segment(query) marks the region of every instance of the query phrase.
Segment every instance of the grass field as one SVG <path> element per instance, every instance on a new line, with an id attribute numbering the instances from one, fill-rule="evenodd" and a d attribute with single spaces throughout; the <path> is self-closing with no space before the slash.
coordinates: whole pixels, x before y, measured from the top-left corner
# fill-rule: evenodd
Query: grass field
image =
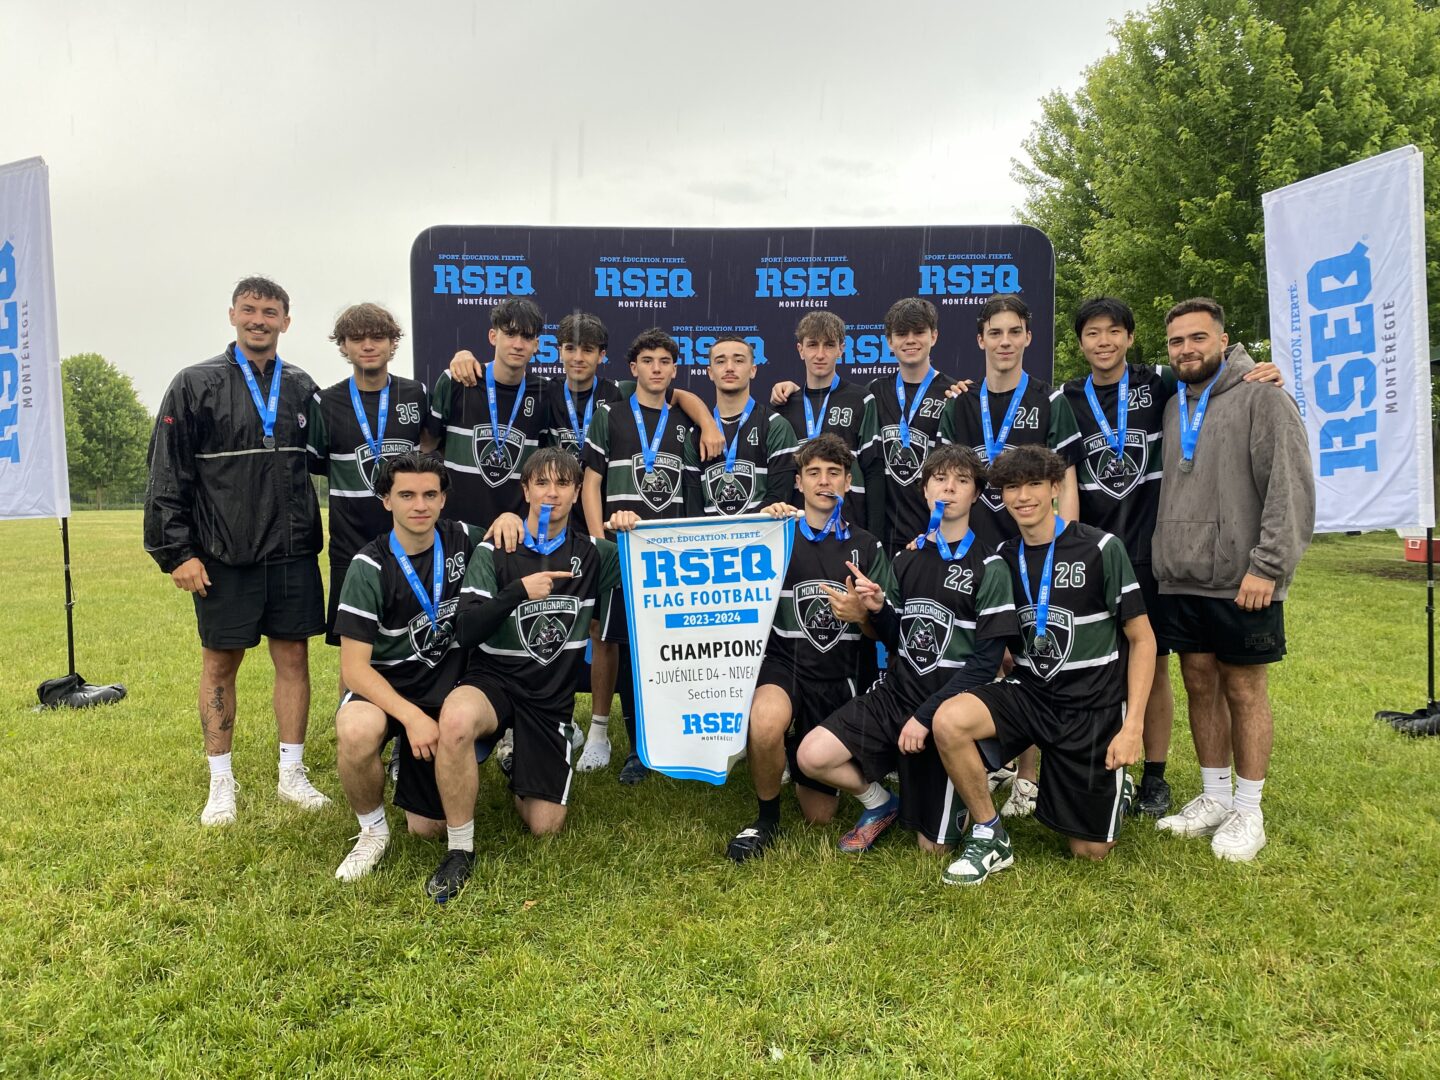
<path id="1" fill-rule="evenodd" d="M 202 831 L 196 824 L 206 785 L 194 696 L 198 651 L 190 605 L 142 553 L 137 512 L 99 512 L 74 519 L 79 669 L 93 681 L 124 681 L 131 694 L 122 704 L 90 713 L 33 712 L 36 683 L 65 669 L 58 533 L 54 523 L 0 523 L 0 1004 L 0 1076 L 438 1075 L 565 1076 L 1414 1076 L 1440 1076 L 1440 739 L 1408 740 L 1371 720 L 1375 708 L 1413 708 L 1424 699 L 1424 570 L 1403 564 L 1394 534 L 1320 539 L 1306 558 L 1288 604 L 1291 657 L 1273 671 L 1277 747 L 1265 802 L 1270 845 L 1254 865 L 1218 864 L 1204 842 L 1162 837 L 1144 823 L 1129 829 L 1105 865 L 1064 859 L 1062 841 L 1030 821 L 1015 827 L 1017 866 L 976 891 L 942 887 L 939 863 L 898 834 L 858 860 L 833 849 L 845 825 L 806 829 L 786 793 L 787 835 L 766 859 L 739 869 L 723 860 L 724 842 L 754 809 L 743 767 L 725 789 L 654 778 L 632 792 L 607 773 L 578 778 L 567 832 L 543 843 L 522 834 L 492 765 L 482 770 L 475 879 L 458 901 L 437 909 L 420 887 L 440 855 L 437 844 L 401 835 L 375 876 L 347 887 L 331 877 L 355 830 L 335 780 L 331 698 L 337 654 L 317 645 L 308 763 L 336 808 L 308 816 L 275 800 L 275 739 L 263 655 L 242 669 L 235 755 L 242 815 L 235 828 Z M 1182 707 L 1170 775 L 1181 801 L 1199 790 Z"/>

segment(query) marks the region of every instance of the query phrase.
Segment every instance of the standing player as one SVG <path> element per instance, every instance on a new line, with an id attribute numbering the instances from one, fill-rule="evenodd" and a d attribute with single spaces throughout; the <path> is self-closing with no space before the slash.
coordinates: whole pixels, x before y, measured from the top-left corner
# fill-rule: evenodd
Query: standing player
<path id="1" fill-rule="evenodd" d="M 1165 634 L 1180 655 L 1194 742 L 1202 776 L 1202 793 L 1176 814 L 1160 819 L 1156 826 L 1181 836 L 1212 836 L 1212 851 L 1219 859 L 1251 861 L 1267 843 L 1260 803 L 1273 740 L 1273 719 L 1268 696 L 1268 666 L 1285 655 L 1283 600 L 1314 528 L 1315 492 L 1308 438 L 1294 401 L 1276 388 L 1243 380 L 1253 364 L 1241 345 L 1227 349 L 1223 309 L 1211 298 L 1195 298 L 1175 305 L 1166 316 L 1168 353 L 1185 390 L 1166 406 L 1163 479 L 1154 542 L 1154 569 L 1161 593 L 1167 597 Z M 1230 792 L 1232 758 L 1236 790 Z M 1229 716 L 1218 706 L 1222 694 Z"/>
<path id="2" fill-rule="evenodd" d="M 627 402 L 602 405 L 591 423 L 584 453 L 583 507 L 592 537 L 605 536 L 605 523 L 619 513 L 633 514 L 637 520 L 675 519 L 700 512 L 695 470 L 685 469 L 691 428 L 683 416 L 675 416 L 667 396 L 675 374 L 679 344 L 658 328 L 643 332 L 631 343 L 627 356 L 637 386 Z M 597 669 L 604 655 L 614 673 L 611 686 L 618 685 L 631 751 L 621 771 L 620 781 L 634 785 L 648 773 L 635 750 L 633 683 L 624 603 L 612 603 L 601 628 L 601 642 L 594 650 Z M 597 704 L 578 768 L 583 772 L 605 767 L 610 762 L 609 714 L 600 712 L 598 687 Z"/>
<path id="3" fill-rule="evenodd" d="M 410 833 L 436 838 L 445 832 L 445 815 L 434 770 L 441 722 L 457 716 L 480 720 L 482 697 L 466 677 L 469 654 L 457 638 L 457 612 L 462 586 L 480 534 L 460 522 L 440 519 L 450 480 L 441 460 L 429 454 L 409 451 L 387 460 L 374 482 L 377 495 L 392 516 L 392 530 L 369 541 L 353 558 L 343 582 L 336 623 L 341 639 L 341 673 L 349 688 L 336 715 L 337 766 L 346 796 L 360 826 L 354 847 L 336 870 L 336 878 L 352 881 L 371 872 L 385 852 L 391 838 L 383 804 L 384 777 L 378 754 L 385 740 L 398 740 L 392 755 L 398 767 L 393 801 L 405 811 Z"/>
<path id="4" fill-rule="evenodd" d="M 310 784 L 303 759 L 310 695 L 307 639 L 324 631 L 324 603 L 318 563 L 322 534 L 319 508 L 306 463 L 305 427 L 316 386 L 306 373 L 277 357 L 278 338 L 290 325 L 288 293 L 270 279 L 249 276 L 235 286 L 228 316 L 237 338 L 222 354 L 179 372 L 162 401 L 148 452 L 149 476 L 144 515 L 144 547 L 179 589 L 193 594 L 202 652 L 199 711 L 210 776 L 209 797 L 200 818 L 203 825 L 228 824 L 236 819 L 236 790 L 230 756 L 237 713 L 236 677 L 246 652 L 266 636 L 275 673 L 273 702 L 280 745 L 278 795 L 306 809 L 320 809 L 330 801 Z"/>
<path id="5" fill-rule="evenodd" d="M 325 642 L 338 646 L 341 640 L 335 629 L 340 592 L 352 558 L 359 549 L 392 527 L 392 517 L 375 488 L 383 461 L 417 448 L 432 449 L 437 445 L 437 425 L 431 420 L 424 384 L 389 372 L 402 332 L 393 315 L 378 304 L 364 303 L 348 307 L 338 318 L 330 337 L 353 368 L 351 376 L 316 394 L 309 411 L 308 446 L 311 473 L 327 476 L 329 488 L 329 539 L 330 582 Z M 342 675 L 340 691 L 343 698 L 345 687 Z"/>
<path id="6" fill-rule="evenodd" d="M 886 313 L 885 324 L 888 343 L 900 366 L 895 378 L 875 378 L 868 387 L 876 402 L 882 453 L 886 475 L 884 499 L 885 526 L 882 538 L 888 551 L 896 553 L 924 531 L 928 513 L 921 475 L 924 462 L 933 448 L 939 445 L 940 422 L 946 400 L 945 392 L 955 381 L 932 367 L 930 355 L 938 339 L 938 314 L 933 304 L 918 297 L 896 301 Z"/>
<path id="7" fill-rule="evenodd" d="M 560 321 L 557 332 L 559 354 L 565 373 L 565 378 L 550 381 L 547 391 L 546 406 L 549 419 L 547 445 L 559 447 L 580 458 L 595 411 L 603 404 L 623 400 L 624 396 L 614 380 L 598 377 L 599 366 L 605 361 L 608 344 L 608 332 L 602 321 L 593 314 L 578 311 L 566 315 Z M 587 527 L 582 513 L 574 516 L 571 527 L 582 531 Z"/>
<path id="8" fill-rule="evenodd" d="M 796 454 L 799 489 L 804 505 L 798 531 L 750 711 L 747 756 L 758 804 L 758 818 L 729 841 L 727 856 L 738 863 L 763 853 L 772 843 L 779 829 L 781 780 L 788 758 L 802 812 L 808 822 L 823 824 L 832 820 L 837 804 L 836 788 L 807 777 L 794 761 L 799 742 L 826 717 L 857 696 L 862 668 L 860 629 L 835 617 L 827 590 L 840 590 L 851 576 L 850 565 L 863 567 L 865 576 L 893 595 L 895 585 L 883 547 L 874 535 L 846 523 L 841 509 L 855 459 L 839 435 L 824 432 L 807 441 Z M 786 501 L 765 508 L 776 517 L 789 517 L 795 509 Z"/>
<path id="9" fill-rule="evenodd" d="M 964 446 L 934 449 L 924 463 L 921 484 L 932 513 L 912 549 L 902 550 L 893 564 L 900 611 L 885 603 L 884 589 L 851 566 L 856 583 L 843 594 L 830 590 L 837 614 L 851 622 L 867 618 L 893 653 L 887 676 L 863 696 L 846 704 L 805 737 L 796 759 L 804 774 L 853 794 L 864 807 L 856 826 L 840 839 L 841 851 L 866 852 L 897 819 L 916 834 L 921 849 L 939 852 L 959 839 L 952 787 L 929 734 L 935 711 L 948 697 L 992 680 L 1004 655 L 1003 638 L 1015 633 L 1015 612 L 1005 568 L 977 539 L 967 520 L 986 473 L 976 454 Z M 900 796 L 890 793 L 880 781 L 899 767 Z"/>
<path id="10" fill-rule="evenodd" d="M 1013 863 L 1013 849 L 990 795 L 987 773 L 1024 747 L 1040 746 L 1046 759 L 1035 814 L 1039 821 L 1067 837 L 1073 855 L 1102 860 L 1115 845 L 1131 787 L 1124 767 L 1138 759 L 1156 648 L 1140 591 L 1122 544 L 1114 536 L 1080 523 L 1065 523 L 1053 510 L 1069 467 L 1058 454 L 1032 444 L 1005 451 L 989 474 L 1021 532 L 999 549 L 1019 610 L 1019 640 L 1013 677 L 977 687 L 943 704 L 935 717 L 935 736 L 947 770 L 968 811 L 972 825 L 961 854 L 942 875 L 945 882 L 972 886 Z M 982 760 L 981 740 L 993 740 L 990 760 Z"/>
<path id="11" fill-rule="evenodd" d="M 752 347 L 740 337 L 721 334 L 710 347 L 708 373 L 717 390 L 713 416 L 725 439 L 724 456 L 701 471 L 697 438 L 693 434 L 685 466 L 698 474 L 706 515 L 739 516 L 778 501 L 788 502 L 794 492 L 796 438 L 788 422 L 749 394 L 756 369 Z"/>

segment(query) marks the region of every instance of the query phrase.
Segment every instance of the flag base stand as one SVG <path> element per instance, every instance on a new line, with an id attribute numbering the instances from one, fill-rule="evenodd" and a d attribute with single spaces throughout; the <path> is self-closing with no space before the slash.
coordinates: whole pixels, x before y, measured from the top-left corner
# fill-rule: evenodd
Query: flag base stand
<path id="1" fill-rule="evenodd" d="M 122 700 L 127 692 L 122 684 L 96 685 L 88 682 L 76 672 L 73 615 L 74 601 L 73 597 L 68 529 L 68 518 L 61 518 L 61 528 L 64 569 L 69 674 L 42 682 L 37 691 L 41 706 L 47 708 L 85 708 Z"/>
<path id="2" fill-rule="evenodd" d="M 1389 724 L 1398 732 L 1415 737 L 1440 735 L 1440 705 L 1435 696 L 1435 584 L 1433 538 L 1434 529 L 1426 528 L 1427 616 L 1428 702 L 1426 706 L 1409 712 L 1383 710 L 1375 712 L 1375 720 Z"/>

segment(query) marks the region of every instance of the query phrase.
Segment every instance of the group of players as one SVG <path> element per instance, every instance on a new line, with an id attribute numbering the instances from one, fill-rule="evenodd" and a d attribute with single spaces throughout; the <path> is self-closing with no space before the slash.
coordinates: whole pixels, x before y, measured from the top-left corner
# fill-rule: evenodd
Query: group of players
<path id="1" fill-rule="evenodd" d="M 413 833 L 445 838 L 446 853 L 425 887 L 442 902 L 463 888 L 473 868 L 478 763 L 494 752 L 532 834 L 562 828 L 574 773 L 608 766 L 611 697 L 618 688 L 631 748 L 619 778 L 632 785 L 648 775 L 635 750 L 633 683 L 614 536 L 641 522 L 702 514 L 796 516 L 797 537 L 749 715 L 748 757 L 758 813 L 727 845 L 740 863 L 774 843 L 787 771 L 806 821 L 829 823 L 844 791 L 862 805 L 840 848 L 865 852 L 898 820 L 927 850 L 956 852 L 942 879 L 975 885 L 1014 861 L 1002 816 L 1034 814 L 1083 857 L 1104 858 L 1132 808 L 1179 836 L 1210 836 L 1217 857 L 1250 860 L 1266 842 L 1259 802 L 1272 740 L 1265 667 L 1284 655 L 1283 597 L 1313 528 L 1314 496 L 1305 431 L 1276 371 L 1228 344 L 1221 306 L 1203 297 L 1177 304 L 1166 317 L 1169 368 L 1129 363 L 1134 314 L 1112 297 L 1086 301 L 1073 324 L 1091 374 L 1053 389 L 1023 371 L 1031 313 L 1017 295 L 994 296 L 979 309 L 976 331 L 986 370 L 977 388 L 931 366 L 940 331 L 935 307 L 919 297 L 896 301 L 884 322 L 899 373 L 858 387 L 836 375 L 847 332 L 833 312 L 810 311 L 795 329 L 806 385 L 778 384 L 766 404 L 751 397 L 755 356 L 743 338 L 719 336 L 707 357 L 715 405 L 672 386 L 680 349 L 661 329 L 644 331 L 627 348 L 628 383 L 600 377 L 610 341 L 599 318 L 576 311 L 558 323 L 563 378 L 548 381 L 529 370 L 544 323 L 533 301 L 508 299 L 491 310 L 489 362 L 459 352 L 432 389 L 388 371 L 402 332 L 389 311 L 364 303 L 340 314 L 331 337 L 354 371 L 325 391 L 277 355 L 290 298 L 274 281 L 247 277 L 235 287 L 229 316 L 237 338 L 221 355 L 182 371 L 166 393 L 151 442 L 145 548 L 194 600 L 202 646 L 199 708 L 211 778 L 203 825 L 235 821 L 237 787 L 231 766 L 236 674 L 246 651 L 267 637 L 275 671 L 280 797 L 310 810 L 328 805 L 302 763 L 310 693 L 306 641 L 322 632 L 341 649 L 336 769 L 361 831 L 335 874 L 349 881 L 371 872 L 389 845 L 381 748 L 394 739 L 395 797 Z M 1173 814 L 1165 771 L 1174 709 L 1166 661 L 1179 652 L 1203 792 Z M 319 576 L 320 516 L 310 473 L 329 478 L 331 572 L 327 615 Z M 584 734 L 572 715 L 587 644 L 591 647 L 592 718 Z M 1011 794 L 998 814 L 991 793 L 1008 782 Z M 1144 760 L 1138 793 L 1125 767 Z"/>

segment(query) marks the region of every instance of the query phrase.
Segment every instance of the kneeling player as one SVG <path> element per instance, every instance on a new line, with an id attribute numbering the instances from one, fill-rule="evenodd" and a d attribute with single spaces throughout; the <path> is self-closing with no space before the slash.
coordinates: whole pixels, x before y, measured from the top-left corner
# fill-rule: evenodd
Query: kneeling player
<path id="1" fill-rule="evenodd" d="M 441 835 L 445 822 L 434 766 L 441 721 L 458 717 L 479 720 L 480 694 L 464 679 L 468 654 L 455 635 L 455 615 L 466 567 L 476 545 L 467 526 L 455 520 L 438 521 L 449 479 L 441 459 L 413 450 L 397 456 L 379 471 L 375 490 L 392 516 L 392 532 L 363 546 L 352 559 L 342 587 L 335 624 L 341 647 L 341 673 L 348 690 L 336 715 L 337 768 L 348 801 L 361 826 L 354 847 L 336 870 L 336 878 L 353 880 L 370 873 L 385 852 L 390 836 L 383 804 L 384 779 L 378 751 L 386 740 L 398 738 L 395 804 L 406 811 L 410 832 L 429 837 Z"/>
<path id="2" fill-rule="evenodd" d="M 571 514 L 580 494 L 581 468 L 573 455 L 556 447 L 533 452 L 521 469 L 522 494 L 528 505 L 522 545 L 510 553 L 483 543 L 477 547 L 466 574 L 459 619 L 461 644 L 479 646 L 470 670 L 480 705 L 477 711 L 441 715 L 436 770 L 451 841 L 444 860 L 431 878 L 427 890 L 438 899 L 452 897 L 467 882 L 474 862 L 473 835 L 478 773 L 473 747 L 476 740 L 494 731 L 512 731 L 514 749 L 510 783 L 519 815 L 533 835 L 553 834 L 563 827 L 571 782 L 574 685 L 587 643 L 597 598 L 620 585 L 615 545 L 570 528 Z"/>
<path id="3" fill-rule="evenodd" d="M 808 822 L 822 824 L 832 820 L 837 804 L 836 788 L 806 776 L 793 759 L 800 742 L 821 720 L 857 696 L 862 646 L 860 629 L 836 618 L 827 589 L 839 589 L 850 574 L 847 565 L 863 565 L 866 577 L 893 593 L 893 579 L 883 547 L 875 536 L 842 520 L 842 505 L 850 485 L 854 456 L 839 436 L 825 432 L 808 441 L 796 454 L 797 484 L 804 505 L 796 539 L 750 712 L 747 755 L 759 807 L 757 820 L 732 838 L 726 854 L 737 863 L 762 853 L 772 842 L 779 828 L 781 776 L 789 757 L 801 811 Z M 796 510 L 786 501 L 765 508 L 775 517 L 790 517 Z"/>
<path id="4" fill-rule="evenodd" d="M 1067 524 L 1052 513 L 1067 466 L 1056 453 L 1034 445 L 1006 450 L 989 474 L 1021 532 L 999 548 L 1019 607 L 1020 634 L 1013 677 L 974 689 L 943 704 L 935 717 L 934 734 L 947 770 L 969 812 L 972 826 L 961 854 L 943 873 L 946 883 L 973 885 L 1013 863 L 1011 843 L 991 800 L 986 773 L 1028 746 L 1038 746 L 1044 755 L 1035 818 L 1068 838 L 1073 855 L 1101 860 L 1113 848 L 1132 787 L 1124 767 L 1140 758 L 1145 709 L 1157 650 L 1137 581 L 1124 547 L 1115 536 L 1080 523 Z"/>
<path id="5" fill-rule="evenodd" d="M 833 593 L 836 612 L 851 622 L 868 619 L 892 653 L 887 677 L 862 697 L 846 704 L 805 737 L 797 754 L 799 768 L 808 775 L 855 795 L 865 807 L 856 825 L 838 844 L 844 852 L 866 852 L 895 821 L 916 832 L 921 848 L 938 852 L 959 839 L 952 787 L 929 735 L 934 711 L 946 697 L 992 680 L 1004 655 L 1003 638 L 1015 633 L 1014 608 L 1005 567 L 976 540 L 968 518 L 986 475 L 978 456 L 968 447 L 950 446 L 931 451 L 922 468 L 922 490 L 932 512 L 927 532 L 895 558 L 894 573 L 902 606 L 898 612 L 887 604 L 882 589 L 852 566 L 856 581 L 845 594 Z M 898 798 L 879 782 L 898 767 L 902 786 Z"/>

